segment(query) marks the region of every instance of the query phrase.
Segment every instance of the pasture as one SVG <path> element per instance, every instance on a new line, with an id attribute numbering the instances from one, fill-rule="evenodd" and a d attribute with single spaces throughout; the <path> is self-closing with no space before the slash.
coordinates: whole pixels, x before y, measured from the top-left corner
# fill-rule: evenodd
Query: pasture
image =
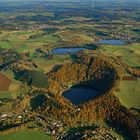
<path id="1" fill-rule="evenodd" d="M 53 58 L 54 59 L 48 60 L 44 58 L 34 58 L 33 61 L 38 67 L 40 70 L 45 72 L 46 73 L 51 72 L 49 71 L 53 70 L 54 67 L 60 65 L 67 64 L 65 63 L 70 63 L 71 61 L 71 59 L 69 55 L 54 55 Z"/>
<path id="2" fill-rule="evenodd" d="M 2 140 L 40 140 L 38 139 L 43 140 L 51 140 L 51 137 L 42 132 L 35 131 L 31 131 L 25 130 L 27 131 L 23 130 L 25 131 L 21 131 L 10 134 L 5 135 L 1 135 L 0 138 Z"/>
<path id="3" fill-rule="evenodd" d="M 135 67 L 139 67 L 140 65 L 140 43 L 134 43 L 134 44 L 122 46 L 118 46 L 106 45 L 102 45 L 99 47 L 99 51 L 103 53 L 104 54 L 112 56 L 116 56 L 121 57 L 122 61 L 130 65 L 131 66 Z"/>
<path id="4" fill-rule="evenodd" d="M 119 99 L 122 104 L 123 105 L 127 107 L 128 108 L 133 108 L 131 107 L 136 108 L 138 108 L 139 110 L 140 106 L 140 78 L 136 81 L 121 81 L 119 89 L 120 89 L 119 92 L 116 93 L 116 95 Z"/>
<path id="5" fill-rule="evenodd" d="M 9 89 L 10 83 L 11 85 L 11 80 L 1 73 L 0 74 L 0 91 L 8 91 Z"/>
<path id="6" fill-rule="evenodd" d="M 16 80 L 15 79 L 12 71 L 9 70 L 5 72 L 1 72 L 0 75 L 0 98 L 13 98 L 17 96 L 17 94 L 19 94 L 21 92 L 20 89 L 21 91 L 20 86 L 20 82 Z"/>

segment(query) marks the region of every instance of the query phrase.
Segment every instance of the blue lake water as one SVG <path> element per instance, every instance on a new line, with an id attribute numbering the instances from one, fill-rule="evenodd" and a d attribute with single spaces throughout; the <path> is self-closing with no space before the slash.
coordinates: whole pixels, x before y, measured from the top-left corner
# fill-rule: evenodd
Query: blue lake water
<path id="1" fill-rule="evenodd" d="M 114 45 L 119 45 L 117 46 L 125 45 L 125 42 L 121 40 L 101 40 L 97 43 L 101 44 Z"/>
<path id="2" fill-rule="evenodd" d="M 72 48 L 56 48 L 51 50 L 51 53 L 54 54 L 72 54 L 76 53 L 80 51 L 90 49 L 88 50 L 92 49 L 96 49 L 92 46 L 91 48 L 78 47 Z M 97 44 L 101 44 L 114 45 L 120 46 L 125 45 L 125 42 L 121 40 L 99 40 L 101 41 L 97 42 Z"/>
<path id="3" fill-rule="evenodd" d="M 91 88 L 83 86 L 79 86 L 77 87 L 73 87 L 69 90 L 65 92 L 62 94 L 65 98 L 69 100 L 75 105 L 80 105 L 78 104 L 83 103 L 87 101 L 95 99 L 98 95 L 99 97 L 99 93 L 95 90 Z"/>
<path id="4" fill-rule="evenodd" d="M 79 48 L 58 48 L 51 50 L 51 53 L 54 54 L 71 54 L 76 53 L 83 50 L 87 50 L 85 48 L 81 47 Z"/>

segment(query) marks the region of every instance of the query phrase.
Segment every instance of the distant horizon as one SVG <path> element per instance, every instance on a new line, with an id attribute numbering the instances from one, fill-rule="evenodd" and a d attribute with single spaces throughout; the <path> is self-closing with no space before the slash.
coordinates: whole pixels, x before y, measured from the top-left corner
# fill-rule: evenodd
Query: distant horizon
<path id="1" fill-rule="evenodd" d="M 0 2 L 13 2 L 17 1 L 21 2 L 25 2 L 38 1 L 44 1 L 48 2 L 46 1 L 52 2 L 50 1 L 55 2 L 74 2 L 81 1 L 82 3 L 82 1 L 86 2 L 87 1 L 87 2 L 92 1 L 90 2 L 97 1 L 101 1 L 108 2 L 112 1 L 117 2 L 140 2 L 140 0 L 132 0 L 134 1 L 130 0 L 116 0 L 118 1 L 114 0 L 30 0 L 31 1 L 27 0 L 22 1 L 24 0 L 0 0 Z"/>

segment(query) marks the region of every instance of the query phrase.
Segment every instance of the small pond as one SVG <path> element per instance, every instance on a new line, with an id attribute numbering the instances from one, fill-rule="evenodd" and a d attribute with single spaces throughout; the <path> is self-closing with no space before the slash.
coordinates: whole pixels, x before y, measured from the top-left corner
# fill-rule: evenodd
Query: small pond
<path id="1" fill-rule="evenodd" d="M 121 40 L 101 40 L 97 43 L 101 44 L 114 45 L 120 46 L 125 45 L 125 42 Z"/>

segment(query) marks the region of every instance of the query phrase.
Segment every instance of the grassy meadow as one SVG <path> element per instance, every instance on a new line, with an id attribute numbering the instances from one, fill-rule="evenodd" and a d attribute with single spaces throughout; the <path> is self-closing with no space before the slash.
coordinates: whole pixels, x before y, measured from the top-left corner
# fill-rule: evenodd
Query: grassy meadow
<path id="1" fill-rule="evenodd" d="M 128 108 L 138 108 L 139 110 L 140 106 L 140 87 L 139 89 L 140 85 L 140 79 L 139 77 L 137 81 L 121 81 L 119 89 L 120 89 L 119 92 L 116 93 L 116 95 L 119 99 L 122 104 Z"/>
<path id="2" fill-rule="evenodd" d="M 9 70 L 5 72 L 0 72 L 3 74 L 11 80 L 11 85 L 10 83 L 9 90 L 7 91 L 1 91 L 0 94 L 0 99 L 3 98 L 14 98 L 19 94 L 21 93 L 20 85 L 20 81 L 15 80 L 14 75 L 12 71 Z"/>
<path id="3" fill-rule="evenodd" d="M 140 43 L 134 43 L 134 44 L 122 46 L 118 46 L 106 45 L 101 45 L 99 49 L 99 51 L 107 55 L 116 56 L 117 56 L 121 57 L 122 61 L 130 65 L 130 66 L 139 67 L 140 65 Z"/>
<path id="4" fill-rule="evenodd" d="M 10 134 L 5 135 L 1 135 L 0 138 L 2 140 L 40 140 L 38 139 L 43 140 L 51 140 L 51 137 L 42 132 L 35 131 L 31 131 L 25 130 L 27 131 L 21 131 Z"/>

